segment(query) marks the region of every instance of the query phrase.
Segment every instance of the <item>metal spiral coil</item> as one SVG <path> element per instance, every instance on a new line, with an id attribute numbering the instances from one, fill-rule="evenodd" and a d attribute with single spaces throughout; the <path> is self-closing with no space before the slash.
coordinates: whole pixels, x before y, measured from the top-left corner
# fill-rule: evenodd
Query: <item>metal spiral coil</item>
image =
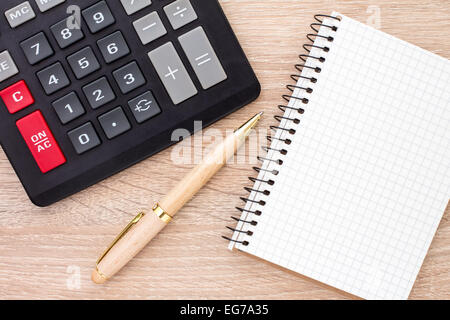
<path id="1" fill-rule="evenodd" d="M 309 80 L 313 85 L 319 80 L 315 77 L 307 77 L 302 75 L 302 71 L 306 68 L 312 70 L 319 75 L 323 69 L 319 66 L 307 65 L 308 59 L 315 60 L 319 63 L 324 63 L 327 58 L 320 56 L 314 56 L 310 54 L 313 48 L 318 49 L 326 53 L 330 51 L 330 46 L 321 46 L 315 45 L 315 39 L 320 38 L 325 39 L 332 44 L 334 37 L 330 35 L 320 35 L 318 30 L 322 27 L 328 28 L 332 32 L 336 32 L 339 27 L 328 25 L 323 23 L 324 19 L 328 18 L 341 21 L 340 17 L 335 17 L 328 15 L 319 14 L 314 16 L 315 22 L 310 25 L 311 29 L 316 33 L 309 33 L 306 37 L 311 43 L 304 44 L 303 47 L 307 54 L 300 54 L 299 58 L 302 62 L 295 65 L 295 69 L 300 73 L 289 76 L 296 83 L 287 85 L 286 88 L 291 94 L 286 94 L 281 97 L 288 103 L 293 99 L 301 102 L 306 105 L 309 103 L 309 99 L 305 97 L 299 97 L 293 94 L 295 90 L 301 90 L 308 94 L 313 94 L 313 89 L 309 87 L 301 87 L 296 84 L 301 79 Z M 275 115 L 274 118 L 281 125 L 273 125 L 269 128 L 275 132 L 279 130 L 285 131 L 290 135 L 295 135 L 296 130 L 292 128 L 282 127 L 281 122 L 289 123 L 300 124 L 301 119 L 297 117 L 287 117 L 283 115 Z M 249 176 L 249 180 L 254 183 L 259 183 L 268 187 L 261 189 L 256 189 L 248 187 L 243 187 L 249 194 L 254 193 L 263 196 L 270 196 L 270 188 L 276 181 L 271 179 L 265 180 Z M 287 110 L 296 110 L 300 116 L 306 111 L 302 108 L 297 108 L 287 105 L 279 105 L 278 108 L 285 114 Z M 275 139 L 288 146 L 292 143 L 292 139 L 276 137 L 267 135 L 267 139 L 271 144 Z M 248 210 L 242 207 L 235 207 L 239 212 L 261 217 L 262 210 Z M 279 153 L 283 156 L 287 154 L 288 150 L 283 148 L 279 149 L 275 149 L 269 146 L 265 146 L 261 148 L 267 153 L 271 151 L 274 153 Z M 274 163 L 279 166 L 283 165 L 283 159 L 271 159 L 267 157 L 258 156 L 257 159 L 262 162 L 267 162 Z M 271 170 L 260 167 L 252 167 L 257 173 L 266 172 L 275 176 L 279 174 L 279 170 L 273 169 Z M 246 220 L 231 216 L 234 221 L 248 225 L 256 226 L 258 222 L 252 219 Z M 255 200 L 244 197 L 239 198 L 245 203 L 254 203 L 261 206 L 265 206 L 267 201 L 261 200 Z M 226 226 L 229 230 L 252 236 L 254 231 L 248 230 L 241 230 Z M 250 242 L 236 240 L 226 236 L 221 237 L 232 242 L 239 243 L 244 246 L 248 246 Z"/>

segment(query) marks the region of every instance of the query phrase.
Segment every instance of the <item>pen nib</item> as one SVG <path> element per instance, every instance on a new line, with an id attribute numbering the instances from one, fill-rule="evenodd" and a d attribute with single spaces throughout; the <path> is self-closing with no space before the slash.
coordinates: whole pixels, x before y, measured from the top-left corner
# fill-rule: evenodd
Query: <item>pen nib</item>
<path id="1" fill-rule="evenodd" d="M 253 128 L 257 125 L 261 118 L 263 114 L 263 112 L 261 112 L 257 114 L 249 120 L 238 129 L 235 132 L 236 135 L 242 138 L 246 138 L 250 133 Z"/>

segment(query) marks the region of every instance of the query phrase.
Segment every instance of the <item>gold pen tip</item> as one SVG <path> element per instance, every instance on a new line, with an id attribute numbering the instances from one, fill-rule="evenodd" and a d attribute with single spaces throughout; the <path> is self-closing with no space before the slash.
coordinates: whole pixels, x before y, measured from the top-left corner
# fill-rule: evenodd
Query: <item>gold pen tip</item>
<path id="1" fill-rule="evenodd" d="M 253 128 L 257 125 L 263 114 L 263 112 L 259 112 L 259 113 L 255 115 L 238 129 L 235 132 L 235 134 L 244 138 L 248 136 Z"/>
<path id="2" fill-rule="evenodd" d="M 104 284 L 106 281 L 105 277 L 102 277 L 98 271 L 97 269 L 94 269 L 91 275 L 91 279 L 94 283 L 99 284 Z"/>

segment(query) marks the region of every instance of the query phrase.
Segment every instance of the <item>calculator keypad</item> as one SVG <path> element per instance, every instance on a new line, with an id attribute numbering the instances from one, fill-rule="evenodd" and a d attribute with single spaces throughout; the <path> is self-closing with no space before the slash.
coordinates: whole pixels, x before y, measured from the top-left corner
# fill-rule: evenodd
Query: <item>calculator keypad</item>
<path id="1" fill-rule="evenodd" d="M 67 76 L 67 75 L 62 66 L 61 63 L 58 62 L 42 70 L 37 73 L 38 78 L 47 95 L 50 95 L 70 85 L 70 81 Z"/>
<path id="2" fill-rule="evenodd" d="M 126 132 L 132 128 L 124 112 L 120 106 L 108 112 L 99 117 L 98 119 L 108 139 L 112 139 Z"/>
<path id="3" fill-rule="evenodd" d="M 103 56 L 106 63 L 111 63 L 121 58 L 130 54 L 130 50 L 121 32 L 118 31 L 110 35 L 97 41 L 98 46 Z"/>
<path id="4" fill-rule="evenodd" d="M 108 6 L 105 1 L 101 1 L 96 4 L 82 11 L 82 14 L 89 28 L 92 33 L 96 33 L 106 28 L 115 23 L 115 19 Z"/>
<path id="5" fill-rule="evenodd" d="M 53 102 L 52 105 L 60 120 L 62 124 L 66 124 L 76 119 L 85 114 L 85 110 L 79 98 L 75 92 L 72 92 Z"/>
<path id="6" fill-rule="evenodd" d="M 63 49 L 68 47 L 84 38 L 84 34 L 79 24 L 76 19 L 72 17 L 69 17 L 53 25 L 50 29 L 60 48 Z"/>
<path id="7" fill-rule="evenodd" d="M 198 92 L 180 58 L 173 44 L 170 42 L 152 51 L 148 54 L 159 76 L 174 104 L 177 105 L 197 94 Z"/>
<path id="8" fill-rule="evenodd" d="M 101 107 L 106 104 L 114 100 L 116 97 L 106 77 L 103 77 L 83 87 L 83 91 L 92 109 L 96 109 Z"/>
<path id="9" fill-rule="evenodd" d="M 20 45 L 28 61 L 32 66 L 40 62 L 53 55 L 54 51 L 49 42 L 46 36 L 43 32 L 39 32 L 39 33 L 21 42 Z"/>
<path id="10" fill-rule="evenodd" d="M 77 79 L 81 79 L 91 74 L 100 69 L 100 65 L 91 47 L 86 47 L 75 53 L 67 57 L 69 64 Z"/>
<path id="11" fill-rule="evenodd" d="M 198 120 L 207 125 L 251 101 L 259 91 L 259 85 L 228 24 L 217 0 L 82 0 L 2 0 L 0 10 L 6 16 L 0 23 L 0 141 L 32 200 L 36 204 L 46 206 L 167 147 L 172 144 L 171 133 L 179 127 L 192 131 L 191 120 Z"/>
<path id="12" fill-rule="evenodd" d="M 92 123 L 89 122 L 85 124 L 69 132 L 68 131 L 68 136 L 75 150 L 79 155 L 93 149 L 101 144 L 100 138 L 99 138 L 97 133 Z"/>

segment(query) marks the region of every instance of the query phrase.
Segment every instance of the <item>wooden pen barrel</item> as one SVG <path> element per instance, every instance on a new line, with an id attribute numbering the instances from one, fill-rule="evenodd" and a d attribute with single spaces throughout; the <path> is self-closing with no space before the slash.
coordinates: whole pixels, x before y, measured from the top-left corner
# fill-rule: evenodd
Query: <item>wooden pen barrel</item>
<path id="1" fill-rule="evenodd" d="M 207 155 L 205 159 L 183 178 L 162 200 L 159 205 L 169 216 L 173 217 L 224 165 L 228 159 L 232 157 L 245 141 L 245 136 L 233 134 L 225 138 L 224 142 L 215 147 L 213 151 Z M 92 274 L 92 280 L 96 283 L 104 283 L 117 272 L 148 244 L 167 224 L 152 211 L 147 213 L 119 240 L 101 260 Z"/>

